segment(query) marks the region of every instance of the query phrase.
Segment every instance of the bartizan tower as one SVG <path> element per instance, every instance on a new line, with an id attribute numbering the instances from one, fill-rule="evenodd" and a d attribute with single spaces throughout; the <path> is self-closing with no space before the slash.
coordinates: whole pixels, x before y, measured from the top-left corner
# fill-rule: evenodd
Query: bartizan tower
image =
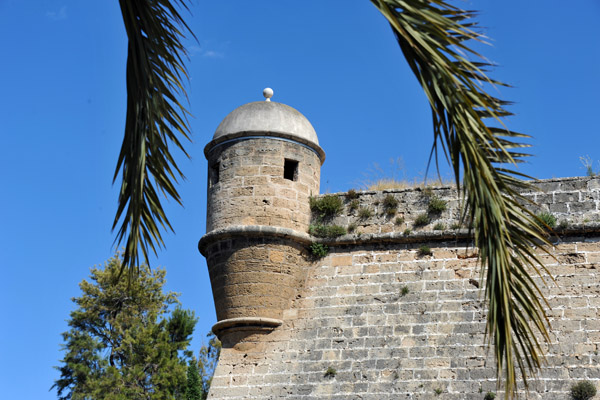
<path id="1" fill-rule="evenodd" d="M 309 265 L 306 259 L 306 248 L 310 240 L 307 233 L 310 221 L 309 196 L 319 194 L 320 168 L 325 158 L 314 129 L 310 123 L 300 112 L 284 104 L 270 101 L 274 91 L 268 88 L 262 92 L 266 100 L 245 104 L 232 111 L 220 124 L 204 151 L 208 162 L 207 232 L 199 242 L 199 249 L 207 260 L 218 321 L 213 330 L 227 348 L 250 343 L 281 325 L 285 310 L 289 309 L 305 279 Z"/>

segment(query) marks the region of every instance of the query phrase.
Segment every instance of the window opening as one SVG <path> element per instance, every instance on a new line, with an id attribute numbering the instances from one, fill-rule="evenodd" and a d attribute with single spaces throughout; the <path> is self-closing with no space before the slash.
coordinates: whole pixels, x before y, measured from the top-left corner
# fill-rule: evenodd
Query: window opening
<path id="1" fill-rule="evenodd" d="M 298 166 L 299 162 L 294 160 L 289 159 L 285 159 L 284 162 L 284 179 L 290 180 L 293 181 L 297 181 L 298 175 Z"/>
<path id="2" fill-rule="evenodd" d="M 217 162 L 210 167 L 209 172 L 209 179 L 210 185 L 211 187 L 219 182 L 219 168 L 220 164 Z"/>

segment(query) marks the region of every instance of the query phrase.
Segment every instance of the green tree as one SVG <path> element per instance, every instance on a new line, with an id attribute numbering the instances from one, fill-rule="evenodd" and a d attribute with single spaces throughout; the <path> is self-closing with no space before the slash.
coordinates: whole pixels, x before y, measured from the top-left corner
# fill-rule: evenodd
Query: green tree
<path id="1" fill-rule="evenodd" d="M 215 368 L 220 354 L 221 347 L 221 343 L 211 331 L 207 336 L 210 338 L 208 344 L 201 347 L 198 360 L 194 356 L 189 363 L 187 373 L 187 381 L 184 400 L 204 400 L 207 398 Z"/>
<path id="2" fill-rule="evenodd" d="M 507 129 L 501 119 L 512 114 L 505 108 L 508 102 L 488 94 L 490 87 L 504 84 L 487 77 L 486 72 L 492 66 L 469 46 L 472 41 L 482 41 L 483 37 L 477 30 L 473 12 L 458 8 L 442 0 L 370 0 L 389 24 L 408 63 L 426 93 L 432 110 L 434 142 L 432 152 L 437 163 L 438 150 L 442 151 L 453 168 L 457 186 L 461 189 L 468 206 L 465 217 L 473 228 L 475 244 L 480 250 L 488 312 L 486 331 L 489 342 L 493 345 L 498 377 L 505 376 L 507 399 L 516 391 L 516 369 L 520 369 L 526 386 L 528 373 L 534 373 L 540 368 L 543 358 L 543 349 L 535 334 L 548 342 L 548 321 L 544 308 L 547 303 L 528 271 L 546 271 L 534 247 L 549 249 L 545 233 L 536 223 L 537 218 L 524 207 L 527 202 L 517 191 L 531 186 L 514 167 L 528 155 L 522 152 L 524 135 Z M 190 31 L 174 6 L 186 8 L 186 0 L 119 0 L 129 41 L 127 68 L 128 103 L 125 135 L 115 176 L 122 170 L 123 178 L 114 228 L 123 217 L 116 241 L 126 241 L 123 266 L 128 268 L 131 276 L 135 276 L 139 246 L 147 262 L 149 249 L 155 250 L 163 244 L 159 228 L 171 228 L 159 201 L 159 190 L 180 202 L 174 183 L 181 174 L 170 152 L 169 143 L 184 151 L 178 136 L 187 138 L 189 130 L 185 117 L 186 113 L 175 94 L 185 94 L 181 81 L 186 72 L 180 57 L 186 53 L 180 41 L 183 31 Z"/>
<path id="3" fill-rule="evenodd" d="M 212 382 L 212 378 L 221 352 L 221 343 L 215 335 L 212 332 L 208 334 L 209 340 L 207 345 L 203 345 L 199 352 L 198 366 L 202 382 L 202 400 L 206 399 Z"/>
<path id="4" fill-rule="evenodd" d="M 187 380 L 184 399 L 187 400 L 201 400 L 205 398 L 204 393 L 202 382 L 199 371 L 197 361 L 194 357 L 194 359 L 190 360 L 187 371 Z"/>
<path id="5" fill-rule="evenodd" d="M 181 398 L 186 386 L 187 361 L 189 354 L 188 348 L 196 321 L 193 312 L 176 308 L 169 314 L 169 308 L 177 304 L 177 294 L 170 292 L 164 293 L 165 271 L 160 269 L 151 270 L 146 266 L 140 266 L 137 279 L 130 281 L 119 275 L 122 261 L 118 255 L 108 261 L 103 268 L 92 268 L 90 279 L 80 282 L 81 296 L 73 299 L 77 307 L 70 315 L 68 323 L 70 330 L 62 334 L 64 356 L 58 369 L 62 375 L 54 383 L 59 399 L 81 400 L 86 399 L 133 399 L 156 400 Z"/>

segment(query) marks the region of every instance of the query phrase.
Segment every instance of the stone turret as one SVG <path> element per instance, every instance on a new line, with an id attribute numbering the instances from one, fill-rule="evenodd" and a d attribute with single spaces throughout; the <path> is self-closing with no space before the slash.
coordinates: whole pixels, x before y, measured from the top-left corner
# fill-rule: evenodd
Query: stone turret
<path id="1" fill-rule="evenodd" d="M 308 266 L 305 248 L 309 241 L 308 230 L 310 219 L 309 196 L 319 194 L 320 170 L 325 156 L 312 125 L 301 113 L 287 105 L 270 101 L 272 90 L 264 89 L 266 100 L 242 105 L 230 113 L 219 125 L 211 142 L 204 148 L 208 163 L 208 176 L 207 234 L 200 239 L 199 250 L 207 259 L 218 322 L 212 329 L 226 345 L 234 346 L 242 342 L 252 341 L 253 335 L 267 333 L 281 324 L 284 310 L 288 309 L 305 279 Z"/>

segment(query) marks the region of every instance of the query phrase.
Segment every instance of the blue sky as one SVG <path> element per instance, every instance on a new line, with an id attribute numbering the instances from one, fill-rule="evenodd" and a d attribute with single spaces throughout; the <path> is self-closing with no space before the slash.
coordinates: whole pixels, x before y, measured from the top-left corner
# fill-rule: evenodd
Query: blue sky
<path id="1" fill-rule="evenodd" d="M 2 93 L 0 169 L 2 178 L 0 249 L 0 301 L 4 306 L 0 343 L 0 384 L 3 398 L 34 399 L 57 398 L 48 390 L 58 375 L 51 367 L 59 364 L 61 336 L 72 308 L 71 297 L 79 295 L 78 283 L 88 276 L 89 268 L 107 260 L 115 251 L 110 227 L 116 210 L 117 189 L 111 182 L 124 128 L 126 39 L 117 1 L 43 0 L 0 0 L 0 26 Z M 405 169 L 395 172 L 397 177 L 410 179 L 423 177 L 432 140 L 430 113 L 426 99 L 404 61 L 387 24 L 367 1 L 195 1 L 187 19 L 199 42 L 188 41 L 193 143 L 188 146 L 192 160 L 179 159 L 187 178 L 179 187 L 185 207 L 167 204 L 168 214 L 177 234 L 166 234 L 167 249 L 151 262 L 167 268 L 168 289 L 180 292 L 183 306 L 194 310 L 200 318 L 193 347 L 197 349 L 216 320 L 205 262 L 197 250 L 197 242 L 205 232 L 206 166 L 203 149 L 221 120 L 237 106 L 260 99 L 263 87 L 274 88 L 274 100 L 296 107 L 311 121 L 328 156 L 322 170 L 322 192 L 344 191 L 376 177 L 375 164 L 391 175 L 390 160 L 401 158 Z M 532 158 L 520 171 L 542 178 L 585 175 L 579 157 L 589 155 L 600 170 L 600 134 L 597 121 L 600 107 L 600 37 L 597 32 L 600 4 L 597 0 L 577 0 L 566 7 L 559 1 L 473 0 L 458 4 L 481 11 L 480 20 L 493 44 L 479 49 L 499 66 L 491 75 L 515 87 L 498 89 L 500 97 L 517 102 L 511 109 L 516 115 L 505 122 L 511 129 L 532 135 Z"/>

